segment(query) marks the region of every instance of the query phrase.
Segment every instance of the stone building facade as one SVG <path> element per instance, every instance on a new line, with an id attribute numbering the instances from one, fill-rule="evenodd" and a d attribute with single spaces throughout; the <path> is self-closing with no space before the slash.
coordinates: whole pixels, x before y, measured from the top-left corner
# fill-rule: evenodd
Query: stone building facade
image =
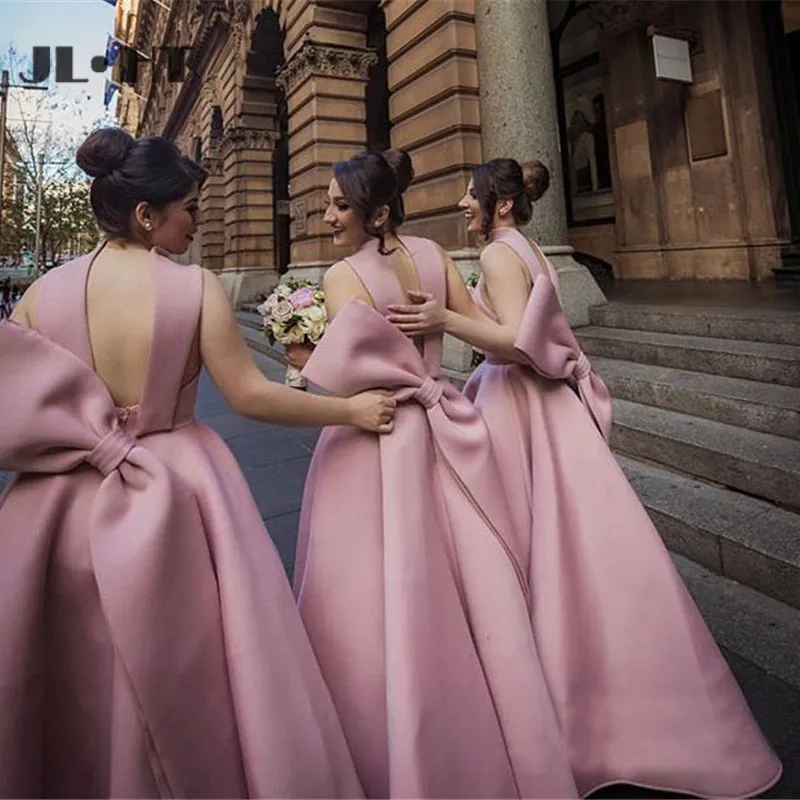
<path id="1" fill-rule="evenodd" d="M 236 302 L 269 288 L 286 269 L 314 275 L 339 257 L 322 220 L 332 164 L 366 148 L 402 147 L 411 153 L 417 177 L 406 195 L 406 234 L 436 238 L 466 270 L 474 264 L 477 242 L 469 238 L 456 203 L 465 190 L 471 167 L 489 157 L 541 158 L 551 167 L 553 187 L 538 205 L 531 230 L 557 264 L 571 320 L 585 325 L 588 306 L 604 299 L 589 270 L 616 278 L 771 279 L 776 266 L 791 270 L 800 209 L 797 109 L 798 61 L 790 46 L 799 26 L 796 0 L 741 1 L 527 0 L 117 0 L 117 37 L 146 54 L 154 47 L 187 48 L 183 80 L 167 80 L 173 51 L 161 50 L 153 63 L 140 64 L 136 83 L 123 88 L 118 105 L 119 123 L 138 135 L 165 135 L 206 166 L 211 176 L 202 190 L 202 234 L 189 258 L 221 272 Z M 656 80 L 651 38 L 654 33 L 690 41 L 693 82 L 688 85 Z"/>

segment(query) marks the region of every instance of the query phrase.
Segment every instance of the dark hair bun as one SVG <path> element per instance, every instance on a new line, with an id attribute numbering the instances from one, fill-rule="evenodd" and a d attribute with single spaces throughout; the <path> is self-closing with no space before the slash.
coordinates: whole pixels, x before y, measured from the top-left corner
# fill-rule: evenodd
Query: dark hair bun
<path id="1" fill-rule="evenodd" d="M 525 194 L 531 202 L 535 202 L 541 198 L 546 192 L 550 185 L 550 174 L 548 168 L 539 160 L 527 162 L 521 165 L 523 174 L 523 183 Z"/>
<path id="2" fill-rule="evenodd" d="M 413 180 L 414 176 L 413 164 L 410 156 L 406 151 L 397 149 L 389 149 L 382 152 L 382 156 L 390 166 L 396 177 L 398 188 L 398 194 L 404 193 Z"/>
<path id="3" fill-rule="evenodd" d="M 101 178 L 122 167 L 131 151 L 136 146 L 136 140 L 121 128 L 105 128 L 90 134 L 77 151 L 76 158 L 77 164 L 85 173 L 94 178 Z"/>

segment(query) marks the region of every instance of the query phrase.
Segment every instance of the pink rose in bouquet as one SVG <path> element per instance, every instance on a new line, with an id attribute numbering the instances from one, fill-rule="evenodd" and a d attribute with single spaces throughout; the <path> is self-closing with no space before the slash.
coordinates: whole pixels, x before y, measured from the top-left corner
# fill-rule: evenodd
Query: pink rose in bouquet
<path id="1" fill-rule="evenodd" d="M 311 286 L 302 286 L 294 291 L 288 298 L 295 309 L 299 309 L 313 306 L 315 301 L 314 290 Z"/>

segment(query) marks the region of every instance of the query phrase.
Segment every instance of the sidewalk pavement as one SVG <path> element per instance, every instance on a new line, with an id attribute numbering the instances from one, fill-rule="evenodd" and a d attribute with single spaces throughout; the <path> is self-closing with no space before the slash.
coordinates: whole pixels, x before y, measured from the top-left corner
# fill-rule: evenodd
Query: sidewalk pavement
<path id="1" fill-rule="evenodd" d="M 316 428 L 285 428 L 256 422 L 234 414 L 214 386 L 206 372 L 202 375 L 196 410 L 196 417 L 217 432 L 225 441 L 236 457 L 249 484 L 266 525 L 279 551 L 287 574 L 291 576 L 294 561 L 298 520 L 306 474 L 319 432 Z M 253 356 L 262 371 L 272 380 L 283 383 L 285 369 L 282 364 L 262 354 L 254 352 Z"/>

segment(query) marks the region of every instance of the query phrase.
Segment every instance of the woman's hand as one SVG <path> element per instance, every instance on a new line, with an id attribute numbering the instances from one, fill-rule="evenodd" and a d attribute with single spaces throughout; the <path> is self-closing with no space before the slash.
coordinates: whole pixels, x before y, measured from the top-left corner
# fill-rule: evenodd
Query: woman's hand
<path id="1" fill-rule="evenodd" d="M 347 399 L 351 416 L 350 424 L 367 431 L 378 433 L 391 433 L 394 426 L 394 419 L 397 403 L 392 393 L 387 391 L 380 390 L 376 391 L 366 391 Z"/>
<path id="2" fill-rule="evenodd" d="M 422 334 L 444 332 L 446 317 L 446 308 L 429 293 L 411 290 L 407 293 L 413 305 L 387 305 L 388 312 L 387 319 L 406 335 L 410 337 Z"/>
<path id="3" fill-rule="evenodd" d="M 304 344 L 287 344 L 285 347 L 285 354 L 286 362 L 297 369 L 302 370 L 305 366 L 313 353 L 314 347 Z"/>

